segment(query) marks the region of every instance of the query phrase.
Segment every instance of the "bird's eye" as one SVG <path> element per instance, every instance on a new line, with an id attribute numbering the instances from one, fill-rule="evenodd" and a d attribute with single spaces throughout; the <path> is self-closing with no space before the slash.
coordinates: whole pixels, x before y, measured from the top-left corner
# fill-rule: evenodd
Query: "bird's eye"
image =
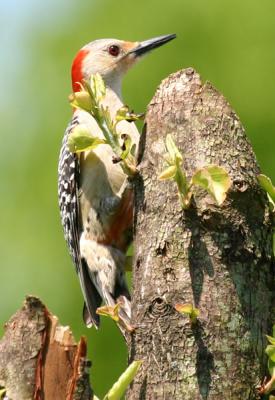
<path id="1" fill-rule="evenodd" d="M 108 49 L 109 54 L 115 57 L 118 56 L 119 52 L 120 54 L 120 50 L 119 46 L 115 45 L 111 45 Z"/>

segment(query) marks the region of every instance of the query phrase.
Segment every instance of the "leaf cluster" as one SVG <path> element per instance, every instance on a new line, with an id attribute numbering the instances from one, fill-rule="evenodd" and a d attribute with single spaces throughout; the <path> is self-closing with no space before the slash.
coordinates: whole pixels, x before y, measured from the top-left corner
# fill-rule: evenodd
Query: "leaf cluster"
<path id="1" fill-rule="evenodd" d="M 75 127 L 69 136 L 68 143 L 69 150 L 74 153 L 80 153 L 88 150 L 92 150 L 102 144 L 110 145 L 114 153 L 113 163 L 121 163 L 122 170 L 128 175 L 132 175 L 136 173 L 136 162 L 135 157 L 136 145 L 132 143 L 131 137 L 127 133 L 119 134 L 117 130 L 117 125 L 121 120 L 134 121 L 143 118 L 143 114 L 135 114 L 129 111 L 129 109 L 126 105 L 118 110 L 114 119 L 112 120 L 109 109 L 102 104 L 106 94 L 106 86 L 100 74 L 92 75 L 89 82 L 84 80 L 81 85 L 81 91 L 70 95 L 69 99 L 72 107 L 83 110 L 90 114 L 96 121 L 105 138 L 101 138 L 96 135 L 92 135 L 86 125 L 82 124 Z"/>
<path id="2" fill-rule="evenodd" d="M 159 180 L 174 180 L 177 184 L 180 201 L 183 209 L 187 209 L 190 205 L 193 194 L 193 187 L 198 186 L 206 190 L 214 199 L 218 205 L 221 205 L 225 199 L 228 191 L 232 183 L 228 174 L 224 168 L 216 165 L 209 165 L 197 170 L 193 175 L 190 180 L 188 180 L 185 172 L 182 167 L 183 158 L 170 134 L 168 134 L 166 138 L 165 144 L 167 152 L 164 157 L 167 167 L 159 176 Z"/>

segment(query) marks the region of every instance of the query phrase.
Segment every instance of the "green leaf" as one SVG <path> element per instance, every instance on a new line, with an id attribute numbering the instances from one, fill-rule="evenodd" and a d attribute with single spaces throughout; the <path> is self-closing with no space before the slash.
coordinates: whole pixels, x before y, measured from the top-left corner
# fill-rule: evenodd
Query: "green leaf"
<path id="1" fill-rule="evenodd" d="M 189 316 L 192 323 L 196 322 L 198 317 L 200 313 L 199 309 L 195 308 L 192 304 L 177 304 L 176 303 L 175 308 L 179 313 L 184 314 Z"/>
<path id="2" fill-rule="evenodd" d="M 268 335 L 266 335 L 266 337 L 270 344 L 274 345 L 275 347 L 275 338 Z"/>
<path id="3" fill-rule="evenodd" d="M 136 147 L 137 147 L 135 143 L 134 143 L 131 148 L 130 153 L 134 158 L 136 154 Z"/>
<path id="4" fill-rule="evenodd" d="M 274 209 L 275 207 L 275 188 L 272 183 L 271 179 L 265 175 L 261 174 L 260 173 L 257 177 L 259 183 L 262 188 L 263 189 L 265 190 L 268 196 L 269 200 L 273 207 Z"/>
<path id="5" fill-rule="evenodd" d="M 273 325 L 272 330 L 272 335 L 275 339 L 275 325 Z"/>
<path id="6" fill-rule="evenodd" d="M 124 120 L 131 122 L 143 119 L 144 117 L 144 113 L 140 114 L 136 114 L 132 112 L 130 112 L 129 107 L 125 105 L 118 110 L 115 117 L 116 122 L 118 122 Z"/>
<path id="7" fill-rule="evenodd" d="M 213 197 L 218 205 L 220 205 L 224 202 L 227 193 L 232 183 L 227 171 L 223 168 L 216 165 L 209 165 L 195 172 L 191 180 L 192 184 L 197 185 L 207 190 L 209 194 Z"/>
<path id="8" fill-rule="evenodd" d="M 106 141 L 97 137 L 93 137 L 88 130 L 85 125 L 77 125 L 70 134 L 68 140 L 68 147 L 71 152 L 75 153 L 82 152 L 87 150 L 91 150 L 97 147 L 98 145 L 107 143 L 106 142 Z"/>
<path id="9" fill-rule="evenodd" d="M 129 113 L 129 109 L 128 106 L 124 106 L 120 108 L 116 113 L 115 120 L 118 121 L 118 122 L 122 120 L 126 120 L 127 118 L 127 114 Z"/>
<path id="10" fill-rule="evenodd" d="M 184 197 L 185 197 L 190 193 L 191 193 L 189 189 L 190 189 L 185 174 L 179 165 L 176 162 L 176 173 L 174 178 L 178 186 L 179 193 Z"/>
<path id="11" fill-rule="evenodd" d="M 182 168 L 181 165 L 183 158 L 174 141 L 171 135 L 167 134 L 165 141 L 165 144 L 167 152 L 163 157 L 166 162 L 168 166 L 158 177 L 159 180 L 167 180 L 172 179 L 176 182 L 178 189 L 178 194 L 180 199 L 181 205 L 183 209 L 187 209 L 190 204 L 192 196 L 192 192 L 190 190 L 190 186 L 188 183 L 185 173 Z"/>
<path id="12" fill-rule="evenodd" d="M 159 180 L 167 180 L 172 179 L 174 178 L 177 171 L 177 167 L 174 165 L 172 165 L 165 169 L 158 177 Z"/>
<path id="13" fill-rule="evenodd" d="M 165 141 L 166 148 L 168 152 L 172 163 L 176 164 L 177 161 L 182 162 L 183 159 L 181 154 L 178 149 L 171 135 L 169 133 L 166 137 L 166 143 Z"/>
<path id="14" fill-rule="evenodd" d="M 163 156 L 163 158 L 168 165 L 175 165 L 175 162 L 172 160 L 171 159 L 169 153 L 165 153 Z"/>
<path id="15" fill-rule="evenodd" d="M 117 381 L 112 387 L 106 395 L 103 400 L 117 400 L 121 399 L 121 398 L 129 385 L 132 381 L 136 375 L 142 363 L 142 361 L 133 361 L 128 367 L 125 372 L 121 375 Z"/>
<path id="16" fill-rule="evenodd" d="M 5 388 L 1 388 L 0 391 L 0 400 L 4 398 L 6 393 L 6 389 Z"/>
<path id="17" fill-rule="evenodd" d="M 82 109 L 88 112 L 92 111 L 93 103 L 90 95 L 86 90 L 82 90 L 82 91 L 74 93 L 75 94 L 70 95 L 69 100 L 71 104 L 71 106 L 77 108 Z"/>
<path id="18" fill-rule="evenodd" d="M 121 151 L 120 147 L 119 138 L 118 134 L 117 134 L 115 126 L 113 124 L 110 113 L 108 107 L 104 108 L 105 107 L 100 107 L 100 111 L 102 119 L 100 123 L 100 128 L 101 128 L 105 138 L 110 146 L 111 146 L 114 152 L 119 156 L 120 156 Z"/>
<path id="19" fill-rule="evenodd" d="M 271 361 L 275 362 L 275 346 L 273 345 L 268 345 L 265 350 L 266 353 Z"/>
<path id="20" fill-rule="evenodd" d="M 102 76 L 98 73 L 91 75 L 90 84 L 91 92 L 93 93 L 95 101 L 98 103 L 102 101 L 106 94 L 106 87 Z"/>
<path id="21" fill-rule="evenodd" d="M 119 322 L 119 310 L 120 306 L 118 303 L 114 306 L 104 306 L 97 308 L 96 313 L 99 315 L 110 317 L 112 319 L 116 322 Z"/>
<path id="22" fill-rule="evenodd" d="M 126 134 L 122 134 L 121 137 L 123 139 L 122 152 L 120 156 L 121 159 L 124 160 L 126 159 L 130 152 L 132 143 L 132 140 L 130 136 Z"/>
<path id="23" fill-rule="evenodd" d="M 269 358 L 268 359 L 268 367 L 269 373 L 271 377 L 275 375 L 275 362 L 273 361 Z"/>
<path id="24" fill-rule="evenodd" d="M 176 304 L 175 307 L 176 310 L 182 314 L 186 314 L 189 315 L 191 314 L 193 309 L 193 305 L 191 304 Z"/>

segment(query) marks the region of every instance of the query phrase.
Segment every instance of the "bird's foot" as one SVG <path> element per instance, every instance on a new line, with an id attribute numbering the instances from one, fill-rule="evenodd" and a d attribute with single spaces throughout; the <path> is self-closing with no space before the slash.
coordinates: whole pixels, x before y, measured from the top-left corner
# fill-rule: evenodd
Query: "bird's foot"
<path id="1" fill-rule="evenodd" d="M 130 322 L 130 301 L 124 296 L 120 296 L 117 303 L 113 306 L 104 306 L 97 308 L 96 313 L 100 315 L 109 317 L 115 321 L 121 328 L 126 329 L 127 333 L 131 333 L 135 330 L 135 326 L 131 325 Z"/>

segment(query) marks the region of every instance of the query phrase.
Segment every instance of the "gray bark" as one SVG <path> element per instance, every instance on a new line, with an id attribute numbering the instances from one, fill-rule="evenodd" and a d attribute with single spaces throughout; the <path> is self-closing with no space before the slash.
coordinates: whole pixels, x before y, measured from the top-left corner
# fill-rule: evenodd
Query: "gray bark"
<path id="1" fill-rule="evenodd" d="M 127 400 L 159 399 L 212 400 L 253 400 L 257 398 L 256 387 L 265 375 L 266 361 L 264 350 L 266 345 L 265 334 L 269 333 L 273 318 L 272 309 L 274 302 L 274 277 L 272 243 L 272 224 L 266 195 L 260 189 L 256 179 L 259 169 L 254 153 L 237 116 L 223 96 L 209 83 L 202 84 L 199 75 L 191 68 L 173 74 L 163 81 L 149 106 L 146 118 L 146 126 L 142 141 L 140 172 L 136 187 L 135 254 L 133 285 L 133 319 L 136 329 L 132 336 L 129 359 L 143 359 L 143 367 L 128 392 Z M 175 183 L 171 181 L 158 181 L 157 177 L 164 168 L 163 155 L 165 151 L 164 141 L 167 134 L 171 134 L 184 157 L 183 166 L 189 177 L 199 168 L 213 163 L 226 168 L 234 184 L 224 204 L 220 208 L 204 190 L 196 190 L 191 206 L 186 212 L 181 209 Z M 193 303 L 201 311 L 197 325 L 191 325 L 189 319 L 174 309 L 175 303 Z"/>

